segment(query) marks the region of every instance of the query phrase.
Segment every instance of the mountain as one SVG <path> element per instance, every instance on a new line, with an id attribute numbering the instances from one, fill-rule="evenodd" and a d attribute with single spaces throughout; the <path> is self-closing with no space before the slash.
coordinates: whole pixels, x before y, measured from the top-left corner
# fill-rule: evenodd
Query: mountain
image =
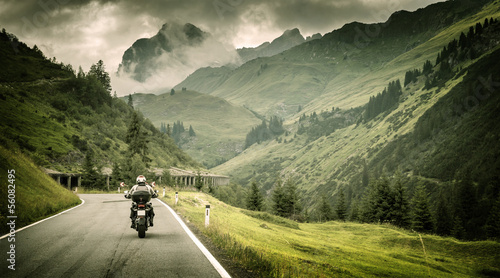
<path id="1" fill-rule="evenodd" d="M 174 166 L 196 169 L 201 166 L 178 148 L 172 139 L 161 134 L 152 123 L 117 97 L 112 97 L 110 91 L 97 76 L 107 74 L 102 71 L 97 74 L 100 69 L 94 64 L 92 69 L 87 73 L 81 72 L 76 75 L 70 66 L 48 60 L 36 47 L 30 48 L 15 37 L 4 30 L 0 35 L 0 60 L 8 61 L 7 66 L 0 69 L 0 103 L 2 108 L 0 112 L 0 143 L 12 152 L 23 152 L 39 166 L 63 172 L 78 173 L 84 172 L 84 160 L 91 155 L 97 169 L 121 164 L 124 168 L 132 162 L 137 166 L 163 167 Z M 131 122 L 134 117 L 137 121 L 134 130 L 138 130 L 145 143 L 138 162 L 130 152 Z"/>
<path id="2" fill-rule="evenodd" d="M 234 105 L 220 98 L 187 90 L 175 90 L 168 93 L 159 95 L 149 94 L 136 94 L 132 95 L 134 107 L 142 112 L 156 127 L 160 128 L 162 124 L 169 127 L 173 132 L 174 123 L 181 122 L 186 130 L 185 132 L 177 136 L 173 136 L 176 140 L 178 145 L 189 155 L 207 167 L 212 167 L 232 158 L 243 151 L 245 136 L 248 130 L 262 122 L 255 115 L 245 108 Z M 190 136 L 187 129 L 191 126 L 196 136 Z"/>
<path id="3" fill-rule="evenodd" d="M 188 23 L 182 26 L 176 23 L 171 24 L 165 23 L 156 35 L 150 38 L 143 38 L 139 39 L 129 48 L 125 51 L 122 58 L 122 62 L 119 66 L 119 72 L 130 73 L 133 79 L 143 82 L 153 74 L 156 69 L 154 66 L 156 60 L 164 53 L 171 53 L 174 49 L 186 46 L 196 47 L 200 45 L 206 38 L 208 34 L 193 25 Z"/>
<path id="4" fill-rule="evenodd" d="M 273 40 L 271 43 L 267 42 L 263 43 L 257 47 L 253 48 L 246 48 L 236 49 L 241 58 L 243 62 L 246 62 L 259 57 L 266 57 L 273 56 L 300 44 L 306 41 L 297 28 L 290 30 L 286 30 L 281 36 Z M 316 34 L 308 39 L 310 40 L 322 38 L 320 34 Z"/>
<path id="5" fill-rule="evenodd" d="M 124 53 L 118 71 L 119 76 L 128 76 L 137 81 L 142 83 L 153 77 L 157 79 L 160 78 L 167 88 L 170 83 L 173 86 L 195 70 L 201 67 L 212 66 L 220 66 L 238 62 L 238 57 L 234 49 L 227 47 L 208 33 L 189 23 L 183 25 L 176 22 L 170 22 L 164 24 L 155 36 L 148 38 L 143 38 L 139 39 L 129 48 Z"/>
<path id="6" fill-rule="evenodd" d="M 237 49 L 238 54 L 243 62 L 247 62 L 260 57 L 269 57 L 280 53 L 305 42 L 322 38 L 320 33 L 304 38 L 296 27 L 295 29 L 285 31 L 281 36 L 275 39 L 271 43 L 266 42 L 255 48 L 245 48 Z M 231 75 L 233 70 L 238 67 L 228 65 L 220 67 L 206 67 L 198 69 L 191 74 L 184 80 L 174 87 L 176 90 L 188 87 L 193 90 L 210 94 L 225 82 Z"/>
<path id="7" fill-rule="evenodd" d="M 210 93 L 237 103 L 244 103 L 258 111 L 289 117 L 284 126 L 289 135 L 252 146 L 233 159 L 212 170 L 230 175 L 237 182 L 247 186 L 254 180 L 260 185 L 262 192 L 272 193 L 278 175 L 283 180 L 290 179 L 296 184 L 307 215 L 319 220 L 321 196 L 326 196 L 332 207 L 337 204 L 341 192 L 345 194 L 348 210 L 352 212 L 367 206 L 369 191 L 381 182 L 395 183 L 399 174 L 409 197 L 413 197 L 418 185 L 424 185 L 428 193 L 433 215 L 441 233 L 467 239 L 483 239 L 488 237 L 499 193 L 498 181 L 500 149 L 498 143 L 498 88 L 500 39 L 500 3 L 496 1 L 485 2 L 454 1 L 435 4 L 415 12 L 419 17 L 401 12 L 394 14 L 386 24 L 372 25 L 352 23 L 315 41 L 307 42 L 273 57 L 261 58 L 248 62 L 235 70 L 222 85 Z M 300 105 L 299 96 L 311 100 L 302 104 L 302 111 L 295 106 L 287 112 L 285 100 Z M 362 39 L 363 30 L 377 30 L 381 30 L 367 41 Z M 304 87 L 302 95 L 288 93 L 292 87 Z M 387 95 L 395 86 L 397 93 L 392 100 Z M 342 57 L 334 62 L 324 63 L 327 57 Z M 373 103 L 379 112 L 370 117 Z M 281 111 L 275 108 L 280 98 L 283 103 Z M 444 224 L 444 219 L 454 219 L 455 224 Z M 291 75 L 290 82 L 276 81 Z M 311 82 L 317 78 L 322 87 Z M 425 24 L 420 30 L 417 24 Z M 393 37 L 394 32 L 403 32 Z"/>
<path id="8" fill-rule="evenodd" d="M 180 84 L 184 87 L 223 98 L 236 104 L 248 107 L 262 115 L 278 115 L 285 118 L 300 116 L 297 112 L 301 106 L 308 112 L 319 111 L 333 106 L 347 108 L 358 106 L 367 102 L 369 97 L 373 92 L 382 89 L 397 73 L 401 79 L 405 71 L 423 63 L 427 59 L 435 56 L 448 40 L 433 44 L 433 49 L 428 49 L 417 57 L 406 57 L 404 54 L 439 34 L 442 30 L 463 18 L 478 12 L 486 1 L 469 1 L 463 0 L 438 3 L 413 12 L 400 11 L 392 15 L 387 22 L 374 24 L 350 23 L 325 35 L 320 39 L 308 41 L 271 57 L 262 57 L 252 60 L 228 72 L 225 68 L 223 74 L 215 67 L 210 75 L 207 71 L 193 73 Z M 398 57 L 407 59 L 394 66 L 388 64 L 396 61 Z M 218 84 L 203 89 L 203 83 Z M 210 82 L 212 75 L 217 76 L 217 82 Z"/>

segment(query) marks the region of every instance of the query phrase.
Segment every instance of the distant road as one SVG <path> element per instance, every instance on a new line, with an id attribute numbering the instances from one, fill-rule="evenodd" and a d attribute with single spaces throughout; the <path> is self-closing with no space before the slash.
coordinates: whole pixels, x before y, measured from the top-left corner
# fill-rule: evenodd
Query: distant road
<path id="1" fill-rule="evenodd" d="M 111 194 L 85 194 L 79 196 L 84 200 L 85 204 L 68 212 L 18 232 L 15 237 L 16 271 L 8 269 L 8 255 L 10 244 L 6 238 L 0 240 L 1 277 L 148 277 L 222 277 L 219 273 L 189 236 L 167 208 L 157 200 L 153 201 L 156 216 L 154 223 L 155 227 L 150 227 L 143 239 L 139 238 L 136 231 L 130 228 L 129 210 L 131 202 L 121 195 Z"/>

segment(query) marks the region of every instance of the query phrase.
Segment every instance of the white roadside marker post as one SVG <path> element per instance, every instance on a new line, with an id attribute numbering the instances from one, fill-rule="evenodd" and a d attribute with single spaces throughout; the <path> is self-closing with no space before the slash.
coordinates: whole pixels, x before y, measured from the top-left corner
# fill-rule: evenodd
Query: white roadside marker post
<path id="1" fill-rule="evenodd" d="M 163 189 L 163 197 L 165 197 L 165 186 Z"/>
<path id="2" fill-rule="evenodd" d="M 210 210 L 210 205 L 206 205 L 205 221 L 205 227 L 208 227 L 209 226 Z"/>
<path id="3" fill-rule="evenodd" d="M 176 192 L 175 195 L 175 205 L 177 205 L 178 201 L 178 192 Z"/>

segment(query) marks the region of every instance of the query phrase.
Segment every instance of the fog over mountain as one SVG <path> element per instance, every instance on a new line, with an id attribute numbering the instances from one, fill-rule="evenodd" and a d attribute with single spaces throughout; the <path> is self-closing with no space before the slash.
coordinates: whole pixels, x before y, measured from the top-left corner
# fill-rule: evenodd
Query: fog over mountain
<path id="1" fill-rule="evenodd" d="M 164 24 L 157 34 L 150 38 L 141 38 L 125 51 L 118 69 L 117 78 L 127 85 L 122 90 L 129 90 L 129 94 L 138 91 L 161 92 L 174 86 L 200 67 L 229 65 L 241 63 L 234 48 L 215 39 L 212 35 L 189 23 L 183 24 L 176 22 L 170 22 Z"/>
<path id="2" fill-rule="evenodd" d="M 103 0 L 65 1 L 60 0 L 46 1 L 24 1 L 0 0 L 0 26 L 17 35 L 19 39 L 31 46 L 36 44 L 47 57 L 54 57 L 77 70 L 80 65 L 85 72 L 99 60 L 103 60 L 108 72 L 116 72 L 126 50 L 139 38 L 151 38 L 157 34 L 162 25 L 173 20 L 184 23 L 190 22 L 232 48 L 255 47 L 267 41 L 271 42 L 285 31 L 298 28 L 304 37 L 319 33 L 324 34 L 341 27 L 347 22 L 360 21 L 367 23 L 372 22 L 383 22 L 394 12 L 400 10 L 413 10 L 438 0 L 364 1 L 360 0 L 350 1 L 329 0 L 307 1 L 289 1 L 285 0 L 271 1 L 230 1 L 222 0 L 208 1 L 186 0 L 111 1 Z M 126 95 L 120 88 L 129 88 L 138 84 L 124 83 L 112 75 L 113 89 L 120 95 Z M 155 81 L 160 84 L 165 81 Z"/>

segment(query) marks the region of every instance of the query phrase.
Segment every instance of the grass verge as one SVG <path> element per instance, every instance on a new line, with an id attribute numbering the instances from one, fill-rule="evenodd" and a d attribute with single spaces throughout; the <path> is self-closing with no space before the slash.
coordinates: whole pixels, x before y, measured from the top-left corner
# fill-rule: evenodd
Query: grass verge
<path id="1" fill-rule="evenodd" d="M 432 235 L 422 235 L 387 225 L 380 225 L 338 222 L 316 223 L 299 223 L 260 212 L 253 212 L 229 206 L 206 194 L 193 192 L 179 192 L 179 200 L 177 206 L 172 192 L 168 192 L 167 197 L 161 198 L 169 204 L 179 213 L 212 240 L 213 244 L 225 250 L 232 260 L 260 276 L 269 277 L 377 277 L 381 276 L 392 277 L 479 277 L 498 276 L 500 272 L 500 243 L 491 241 L 471 242 L 464 242 Z M 207 204 L 211 204 L 210 225 L 205 227 L 205 208 Z"/>
<path id="2" fill-rule="evenodd" d="M 74 194 L 60 185 L 46 174 L 32 162 L 29 158 L 19 151 L 12 151 L 0 146 L 0 197 L 1 210 L 0 219 L 0 234 L 5 234 L 9 232 L 9 228 L 6 224 L 8 220 L 7 216 L 18 216 L 15 219 L 17 229 L 81 203 L 80 199 Z M 9 177 L 8 169 L 15 175 Z"/>

